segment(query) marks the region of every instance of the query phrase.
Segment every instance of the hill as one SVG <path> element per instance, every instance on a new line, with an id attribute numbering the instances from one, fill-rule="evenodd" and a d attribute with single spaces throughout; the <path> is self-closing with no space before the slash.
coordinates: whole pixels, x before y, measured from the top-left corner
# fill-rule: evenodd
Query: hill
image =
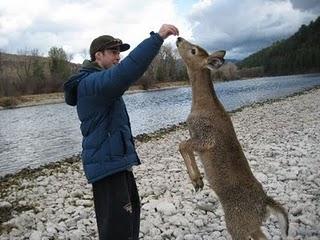
<path id="1" fill-rule="evenodd" d="M 313 21 L 307 26 L 303 24 L 296 33 L 287 39 L 273 43 L 272 46 L 263 49 L 247 57 L 237 64 L 241 68 L 263 67 L 265 75 L 284 75 L 316 72 L 320 72 L 320 16 L 314 21 Z"/>
<path id="2" fill-rule="evenodd" d="M 79 66 L 76 64 L 69 62 L 66 55 L 62 49 L 52 47 L 51 54 L 49 57 L 41 57 L 36 50 L 27 52 L 24 54 L 11 54 L 0 52 L 0 97 L 34 94 L 57 92 L 61 91 L 63 82 L 70 73 L 74 72 Z"/>

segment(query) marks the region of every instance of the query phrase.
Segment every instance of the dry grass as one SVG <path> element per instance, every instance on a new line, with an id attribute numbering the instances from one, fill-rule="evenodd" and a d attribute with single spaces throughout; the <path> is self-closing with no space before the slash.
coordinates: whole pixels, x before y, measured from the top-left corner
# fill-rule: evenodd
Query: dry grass
<path id="1" fill-rule="evenodd" d="M 49 94 L 45 94 L 27 95 L 15 97 L 4 97 L 0 98 L 0 107 L 9 108 L 11 108 L 19 106 L 29 106 L 43 104 L 53 103 L 58 102 L 62 102 L 63 100 L 63 93 L 51 93 Z"/>
<path id="2" fill-rule="evenodd" d="M 26 102 L 37 102 L 41 101 L 45 99 L 46 100 L 59 99 L 63 99 L 63 93 L 59 92 L 59 93 L 40 94 L 32 95 L 28 95 L 22 96 L 20 97 L 21 101 Z"/>

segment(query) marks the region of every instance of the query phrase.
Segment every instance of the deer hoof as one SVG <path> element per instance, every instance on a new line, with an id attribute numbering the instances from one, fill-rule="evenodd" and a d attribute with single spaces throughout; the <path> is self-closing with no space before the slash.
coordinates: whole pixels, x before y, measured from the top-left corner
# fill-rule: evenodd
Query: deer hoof
<path id="1" fill-rule="evenodd" d="M 198 179 L 192 181 L 192 183 L 194 187 L 196 192 L 199 190 L 202 190 L 204 185 L 204 184 L 202 180 L 202 178 L 198 178 Z"/>

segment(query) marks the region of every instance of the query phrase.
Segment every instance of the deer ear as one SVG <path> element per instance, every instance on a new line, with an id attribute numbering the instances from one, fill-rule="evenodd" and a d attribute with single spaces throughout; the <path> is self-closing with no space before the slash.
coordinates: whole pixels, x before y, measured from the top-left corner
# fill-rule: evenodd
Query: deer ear
<path id="1" fill-rule="evenodd" d="M 215 57 L 222 58 L 223 60 L 224 55 L 225 57 L 226 51 L 224 50 L 221 50 L 217 51 L 213 53 L 211 53 L 209 57 Z"/>
<path id="2" fill-rule="evenodd" d="M 223 57 L 224 57 L 226 52 L 223 50 L 219 51 L 217 51 L 208 56 L 207 61 L 206 67 L 211 70 L 217 69 L 223 65 L 224 61 L 225 61 Z"/>

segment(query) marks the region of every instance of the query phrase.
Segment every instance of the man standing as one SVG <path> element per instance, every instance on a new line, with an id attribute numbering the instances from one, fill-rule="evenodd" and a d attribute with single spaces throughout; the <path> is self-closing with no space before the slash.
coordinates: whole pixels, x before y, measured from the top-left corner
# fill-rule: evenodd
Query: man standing
<path id="1" fill-rule="evenodd" d="M 140 221 L 140 201 L 136 184 L 132 171 L 132 166 L 140 164 L 135 148 L 130 126 L 130 122 L 122 96 L 129 86 L 141 77 L 157 54 L 165 39 L 171 35 L 179 35 L 178 30 L 174 25 L 163 24 L 158 33 L 151 32 L 150 37 L 144 40 L 119 63 L 120 57 L 120 52 L 128 50 L 131 46 L 107 34 L 93 40 L 90 46 L 90 53 L 91 61 L 85 60 L 81 69 L 64 84 L 65 98 L 66 103 L 73 106 L 77 106 L 78 117 L 81 122 L 81 131 L 83 136 L 82 151 L 82 158 L 85 174 L 90 184 L 92 182 L 93 196 L 99 236 L 100 240 L 138 240 Z"/>

